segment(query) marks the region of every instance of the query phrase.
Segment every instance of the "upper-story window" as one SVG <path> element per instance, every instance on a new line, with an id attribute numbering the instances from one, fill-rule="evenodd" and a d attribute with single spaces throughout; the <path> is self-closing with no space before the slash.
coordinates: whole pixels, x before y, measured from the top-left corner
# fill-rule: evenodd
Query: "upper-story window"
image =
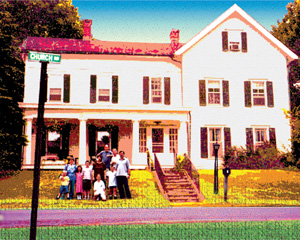
<path id="1" fill-rule="evenodd" d="M 118 76 L 114 76 L 110 77 L 106 76 L 102 76 L 98 80 L 97 75 L 91 75 L 90 82 L 90 103 L 103 102 L 107 102 L 118 103 Z"/>
<path id="2" fill-rule="evenodd" d="M 250 80 L 244 82 L 245 101 L 245 105 L 246 107 L 257 106 L 263 106 L 274 107 L 273 85 L 272 81 L 259 80 Z"/>
<path id="3" fill-rule="evenodd" d="M 155 103 L 159 103 L 159 104 L 163 103 L 166 105 L 170 105 L 171 101 L 171 89 L 170 78 L 168 77 L 163 77 L 165 78 L 159 77 L 153 77 L 151 78 L 147 76 L 143 77 L 143 104 Z"/>
<path id="4" fill-rule="evenodd" d="M 69 103 L 70 101 L 70 76 L 69 74 L 65 74 L 63 77 L 63 81 L 62 83 L 61 77 L 57 77 L 55 76 L 50 78 L 50 81 L 48 82 L 49 86 L 49 94 L 48 98 L 49 102 L 60 102 Z"/>
<path id="5" fill-rule="evenodd" d="M 222 50 L 225 52 L 229 51 L 232 52 L 246 52 L 248 51 L 247 42 L 247 33 L 242 31 L 243 30 L 227 30 L 222 32 Z"/>
<path id="6" fill-rule="evenodd" d="M 224 107 L 228 107 L 230 105 L 229 92 L 229 81 L 227 80 L 209 79 L 207 80 L 199 80 L 199 102 L 200 106 L 214 105 L 219 106 L 222 104 Z"/>

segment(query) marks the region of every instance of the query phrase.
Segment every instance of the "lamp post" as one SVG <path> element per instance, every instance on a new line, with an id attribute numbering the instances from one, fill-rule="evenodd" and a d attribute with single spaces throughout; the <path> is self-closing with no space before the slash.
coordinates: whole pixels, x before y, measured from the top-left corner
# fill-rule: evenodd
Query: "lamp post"
<path id="1" fill-rule="evenodd" d="M 221 144 L 215 143 L 212 145 L 214 146 L 215 156 L 214 173 L 214 194 L 218 194 L 218 152 L 220 145 Z"/>

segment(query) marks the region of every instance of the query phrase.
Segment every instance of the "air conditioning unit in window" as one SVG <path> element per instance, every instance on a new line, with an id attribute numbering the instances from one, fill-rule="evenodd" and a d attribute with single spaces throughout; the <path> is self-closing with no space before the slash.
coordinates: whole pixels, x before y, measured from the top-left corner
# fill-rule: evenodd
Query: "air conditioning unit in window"
<path id="1" fill-rule="evenodd" d="M 238 42 L 230 42 L 230 46 L 229 47 L 230 51 L 236 52 L 240 51 L 240 43 Z"/>

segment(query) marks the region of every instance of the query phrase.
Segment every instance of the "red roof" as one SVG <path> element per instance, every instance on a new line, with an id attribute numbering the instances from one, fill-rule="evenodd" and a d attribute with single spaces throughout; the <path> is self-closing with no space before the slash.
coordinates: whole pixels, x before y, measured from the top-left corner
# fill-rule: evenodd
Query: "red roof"
<path id="1" fill-rule="evenodd" d="M 35 51 L 55 53 L 59 53 L 96 54 L 112 54 L 135 55 L 144 55 L 165 56 L 169 56 L 173 55 L 175 49 L 171 49 L 171 44 L 159 43 L 149 43 L 127 42 L 116 42 L 104 41 L 96 40 L 86 41 L 79 39 L 48 38 L 38 37 L 29 37 L 21 44 L 21 51 L 24 52 L 31 51 Z M 184 44 L 178 44 L 178 49 Z"/>

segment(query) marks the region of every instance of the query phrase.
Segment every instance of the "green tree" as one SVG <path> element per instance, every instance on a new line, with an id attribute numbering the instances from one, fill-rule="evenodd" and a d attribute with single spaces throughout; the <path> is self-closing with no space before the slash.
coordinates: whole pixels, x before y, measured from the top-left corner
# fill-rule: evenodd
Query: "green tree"
<path id="1" fill-rule="evenodd" d="M 38 1 L 32 0 L 24 0 L 20 1 L 16 0 L 14 1 L 0 1 L 0 54 L 1 58 L 0 71 L 0 113 L 1 117 L 0 126 L 0 169 L 19 169 L 21 165 L 21 149 L 26 143 L 26 138 L 23 134 L 23 129 L 24 123 L 22 111 L 17 104 L 23 100 L 24 74 L 24 64 L 21 58 L 19 46 L 28 36 L 71 38 L 82 39 L 83 32 L 82 23 L 77 9 L 72 5 L 72 1 L 65 0 L 42 0 Z"/>

